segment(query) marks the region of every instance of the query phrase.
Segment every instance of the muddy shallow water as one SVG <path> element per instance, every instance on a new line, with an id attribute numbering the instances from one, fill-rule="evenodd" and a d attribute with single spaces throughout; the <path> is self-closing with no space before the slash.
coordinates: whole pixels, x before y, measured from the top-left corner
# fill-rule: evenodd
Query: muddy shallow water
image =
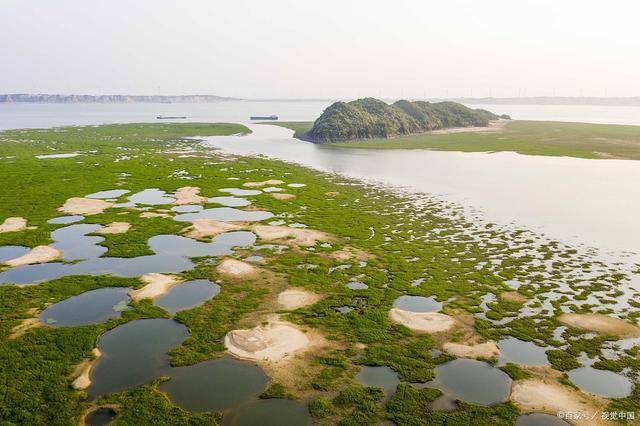
<path id="1" fill-rule="evenodd" d="M 168 293 L 155 300 L 155 305 L 162 307 L 170 313 L 174 314 L 180 311 L 199 306 L 217 295 L 220 291 L 220 286 L 217 284 L 205 279 L 188 281 L 172 287 Z"/>
<path id="2" fill-rule="evenodd" d="M 98 347 L 102 353 L 91 373 L 92 384 L 88 389 L 89 396 L 93 398 L 97 396 L 129 389 L 144 384 L 157 377 L 169 366 L 167 352 L 184 341 L 188 336 L 187 328 L 183 325 L 169 319 L 143 319 L 129 322 L 105 333 L 99 340 Z"/>
<path id="3" fill-rule="evenodd" d="M 502 371 L 484 362 L 468 359 L 457 359 L 437 366 L 435 370 L 435 379 L 426 386 L 437 388 L 442 391 L 445 395 L 468 402 L 483 405 L 492 405 L 504 402 L 508 399 L 511 391 L 511 379 Z"/>
<path id="4" fill-rule="evenodd" d="M 124 287 L 107 287 L 86 292 L 54 304 L 46 308 L 40 315 L 40 320 L 48 325 L 69 327 L 95 323 L 102 323 L 112 318 L 116 318 L 120 317 L 122 311 L 126 308 L 130 297 L 126 294 L 132 289 Z"/>

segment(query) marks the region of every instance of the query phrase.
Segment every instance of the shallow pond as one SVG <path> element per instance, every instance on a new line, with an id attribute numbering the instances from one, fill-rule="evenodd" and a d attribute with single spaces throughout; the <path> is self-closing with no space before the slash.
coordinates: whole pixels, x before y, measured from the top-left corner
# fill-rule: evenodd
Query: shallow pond
<path id="1" fill-rule="evenodd" d="M 64 216 L 53 218 L 47 221 L 47 223 L 52 224 L 70 224 L 82 221 L 86 217 L 79 215 L 70 215 L 68 216 Z"/>
<path id="2" fill-rule="evenodd" d="M 137 204 L 150 205 L 159 205 L 170 204 L 174 202 L 176 198 L 170 197 L 165 191 L 155 188 L 150 189 L 146 189 L 128 197 L 129 201 Z"/>
<path id="3" fill-rule="evenodd" d="M 357 281 L 354 281 L 347 283 L 347 287 L 353 290 L 361 290 L 368 289 L 369 286 L 366 284 L 362 282 Z"/>
<path id="4" fill-rule="evenodd" d="M 219 208 L 214 208 L 206 209 L 193 213 L 180 214 L 173 218 L 177 221 L 193 221 L 197 219 L 209 219 L 221 221 L 241 221 L 245 222 L 260 221 L 273 217 L 272 212 L 262 211 L 248 211 L 227 207 L 221 207 Z"/>
<path id="5" fill-rule="evenodd" d="M 75 263 L 64 263 L 56 262 L 43 264 L 27 265 L 13 268 L 0 273 L 0 283 L 30 284 L 72 275 L 112 275 L 122 277 L 137 277 L 149 272 L 172 273 L 178 273 L 191 269 L 193 264 L 188 257 L 212 256 L 219 256 L 233 253 L 233 247 L 244 247 L 252 245 L 257 238 L 253 233 L 245 231 L 235 231 L 216 236 L 210 243 L 206 243 L 175 235 L 160 235 L 152 237 L 148 243 L 151 248 L 156 254 L 131 258 L 100 257 L 86 260 Z M 85 252 L 100 252 L 101 250 L 93 248 L 87 245 Z M 85 245 L 86 240 L 101 237 L 83 237 L 79 245 Z M 70 252 L 74 254 L 79 250 L 73 247 Z"/>
<path id="6" fill-rule="evenodd" d="M 529 414 L 520 415 L 516 420 L 515 426 L 567 426 L 570 424 L 556 416 L 542 413 L 533 413 Z"/>
<path id="7" fill-rule="evenodd" d="M 253 189 L 251 190 L 236 188 L 224 188 L 219 190 L 219 192 L 227 193 L 231 194 L 235 196 L 249 196 L 258 195 L 262 193 L 262 191 Z"/>
<path id="8" fill-rule="evenodd" d="M 582 367 L 567 372 L 570 381 L 586 392 L 605 397 L 616 398 L 626 397 L 631 393 L 633 386 L 632 382 L 625 376 L 606 370 L 600 370 L 590 367 Z"/>
<path id="9" fill-rule="evenodd" d="M 16 258 L 20 257 L 28 253 L 30 250 L 29 248 L 21 246 L 0 246 L 0 263 Z"/>
<path id="10" fill-rule="evenodd" d="M 168 293 L 155 300 L 155 304 L 163 308 L 172 314 L 188 309 L 202 305 L 203 303 L 217 295 L 220 291 L 220 286 L 217 284 L 205 279 L 188 281 L 172 287 Z"/>
<path id="11" fill-rule="evenodd" d="M 387 366 L 362 366 L 355 378 L 355 381 L 360 384 L 367 387 L 379 387 L 384 389 L 385 397 L 385 401 L 391 398 L 391 397 L 395 392 L 400 381 L 397 373 Z"/>
<path id="12" fill-rule="evenodd" d="M 397 298 L 394 303 L 394 307 L 404 310 L 412 312 L 433 312 L 438 311 L 442 309 L 442 303 L 438 302 L 432 297 L 414 296 L 404 295 Z"/>
<path id="13" fill-rule="evenodd" d="M 312 425 L 313 421 L 309 413 L 307 406 L 294 401 L 283 399 L 269 399 L 265 400 L 256 400 L 241 407 L 239 407 L 223 417 L 222 426 L 301 426 Z"/>
<path id="14" fill-rule="evenodd" d="M 181 206 L 176 206 L 171 209 L 173 211 L 179 213 L 192 213 L 197 212 L 203 210 L 203 207 L 200 205 L 179 205 Z"/>
<path id="15" fill-rule="evenodd" d="M 102 407 L 95 410 L 88 414 L 85 418 L 85 426 L 105 426 L 111 423 L 116 417 L 116 413 L 113 409 L 106 407 Z"/>
<path id="16" fill-rule="evenodd" d="M 105 239 L 98 236 L 88 236 L 87 234 L 95 232 L 103 227 L 97 224 L 76 224 L 54 230 L 51 234 L 51 238 L 55 241 L 50 246 L 63 251 L 63 259 L 67 261 L 90 259 L 98 257 L 107 252 L 107 248 L 99 245 L 97 245 Z"/>
<path id="17" fill-rule="evenodd" d="M 214 203 L 229 207 L 242 207 L 250 205 L 251 203 L 250 201 L 243 198 L 236 197 L 232 196 L 222 196 L 220 197 L 213 197 L 208 199 L 209 203 Z"/>
<path id="18" fill-rule="evenodd" d="M 181 344 L 188 336 L 187 328 L 183 325 L 169 319 L 143 319 L 129 322 L 107 332 L 100 338 L 98 346 L 103 355 L 98 360 L 91 372 L 92 385 L 87 390 L 90 397 L 94 398 L 100 395 L 122 391 L 144 384 L 161 375 L 169 366 L 167 351 Z"/>
<path id="19" fill-rule="evenodd" d="M 95 323 L 102 323 L 112 318 L 116 318 L 120 317 L 122 310 L 126 309 L 129 298 L 127 294 L 131 289 L 122 287 L 107 287 L 86 292 L 49 306 L 40 314 L 40 320 L 44 323 L 55 326 L 76 326 Z"/>
<path id="20" fill-rule="evenodd" d="M 509 362 L 526 365 L 545 365 L 549 363 L 546 354 L 547 348 L 540 347 L 531 342 L 522 341 L 513 337 L 509 337 L 498 341 L 497 344 L 501 352 L 500 361 L 503 364 Z"/>
<path id="21" fill-rule="evenodd" d="M 101 199 L 116 199 L 130 192 L 129 190 L 114 189 L 116 190 L 107 190 L 101 191 L 87 195 L 86 198 Z"/>
<path id="22" fill-rule="evenodd" d="M 191 412 L 220 411 L 232 408 L 257 397 L 266 387 L 268 378 L 262 369 L 254 364 L 229 358 L 222 358 L 184 367 L 172 368 L 166 373 L 171 379 L 160 384 L 159 390 L 167 393 L 172 401 L 177 405 Z"/>
<path id="23" fill-rule="evenodd" d="M 469 359 L 458 359 L 436 366 L 435 371 L 435 379 L 426 385 L 439 389 L 448 396 L 468 402 L 483 405 L 492 405 L 504 402 L 508 399 L 511 389 L 511 380 L 506 373 L 486 363 Z"/>

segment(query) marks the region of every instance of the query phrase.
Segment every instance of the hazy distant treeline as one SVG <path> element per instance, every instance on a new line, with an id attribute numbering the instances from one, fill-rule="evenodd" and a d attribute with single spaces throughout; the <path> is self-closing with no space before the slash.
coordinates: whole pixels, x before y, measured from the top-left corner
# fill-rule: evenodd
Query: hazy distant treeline
<path id="1" fill-rule="evenodd" d="M 48 94 L 5 94 L 0 96 L 0 103 L 170 103 L 202 103 L 226 101 L 234 99 L 213 95 L 200 95 L 166 96 L 157 95 L 147 96 L 123 95 L 70 95 Z"/>
<path id="2" fill-rule="evenodd" d="M 458 98 L 452 100 L 466 104 L 485 104 L 526 105 L 580 105 L 603 106 L 640 106 L 640 96 L 634 97 L 522 97 L 500 98 L 489 97 L 483 98 Z"/>

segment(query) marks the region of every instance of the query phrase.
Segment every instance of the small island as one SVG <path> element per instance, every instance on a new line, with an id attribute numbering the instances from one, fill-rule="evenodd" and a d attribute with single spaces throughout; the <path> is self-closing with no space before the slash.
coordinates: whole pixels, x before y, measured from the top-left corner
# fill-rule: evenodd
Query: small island
<path id="1" fill-rule="evenodd" d="M 373 98 L 364 98 L 349 102 L 336 102 L 329 106 L 315 122 L 310 130 L 304 134 L 304 139 L 317 143 L 322 143 L 379 138 L 388 138 L 414 134 L 443 129 L 465 127 L 488 127 L 492 120 L 509 119 L 509 116 L 499 116 L 483 109 L 472 109 L 455 102 L 440 102 L 434 103 L 423 101 L 415 101 L 399 100 L 392 104 Z"/>

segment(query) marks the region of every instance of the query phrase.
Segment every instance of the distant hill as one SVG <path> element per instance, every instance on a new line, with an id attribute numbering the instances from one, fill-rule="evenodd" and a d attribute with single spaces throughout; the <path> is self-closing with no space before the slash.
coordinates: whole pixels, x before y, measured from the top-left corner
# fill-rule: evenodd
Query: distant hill
<path id="1" fill-rule="evenodd" d="M 237 99 L 212 95 L 199 95 L 167 96 L 155 95 L 147 96 L 125 95 L 70 95 L 48 94 L 5 94 L 0 96 L 0 103 L 205 103 L 227 101 Z"/>
<path id="2" fill-rule="evenodd" d="M 377 138 L 386 138 L 454 127 L 488 126 L 490 120 L 494 120 L 500 117 L 488 111 L 480 109 L 472 109 L 455 102 L 443 102 L 433 103 L 421 101 L 412 102 L 404 100 L 400 100 L 392 104 L 388 104 L 375 98 L 366 98 L 348 102 L 336 102 L 327 108 L 315 122 L 312 128 L 304 135 L 305 139 L 318 143 Z"/>
<path id="3" fill-rule="evenodd" d="M 480 105 L 484 104 L 493 105 L 578 105 L 601 106 L 640 106 L 640 97 L 560 97 L 551 96 L 547 97 L 522 97 L 500 98 L 489 97 L 483 98 L 461 98 L 451 99 L 454 101 L 466 104 L 476 104 Z"/>

